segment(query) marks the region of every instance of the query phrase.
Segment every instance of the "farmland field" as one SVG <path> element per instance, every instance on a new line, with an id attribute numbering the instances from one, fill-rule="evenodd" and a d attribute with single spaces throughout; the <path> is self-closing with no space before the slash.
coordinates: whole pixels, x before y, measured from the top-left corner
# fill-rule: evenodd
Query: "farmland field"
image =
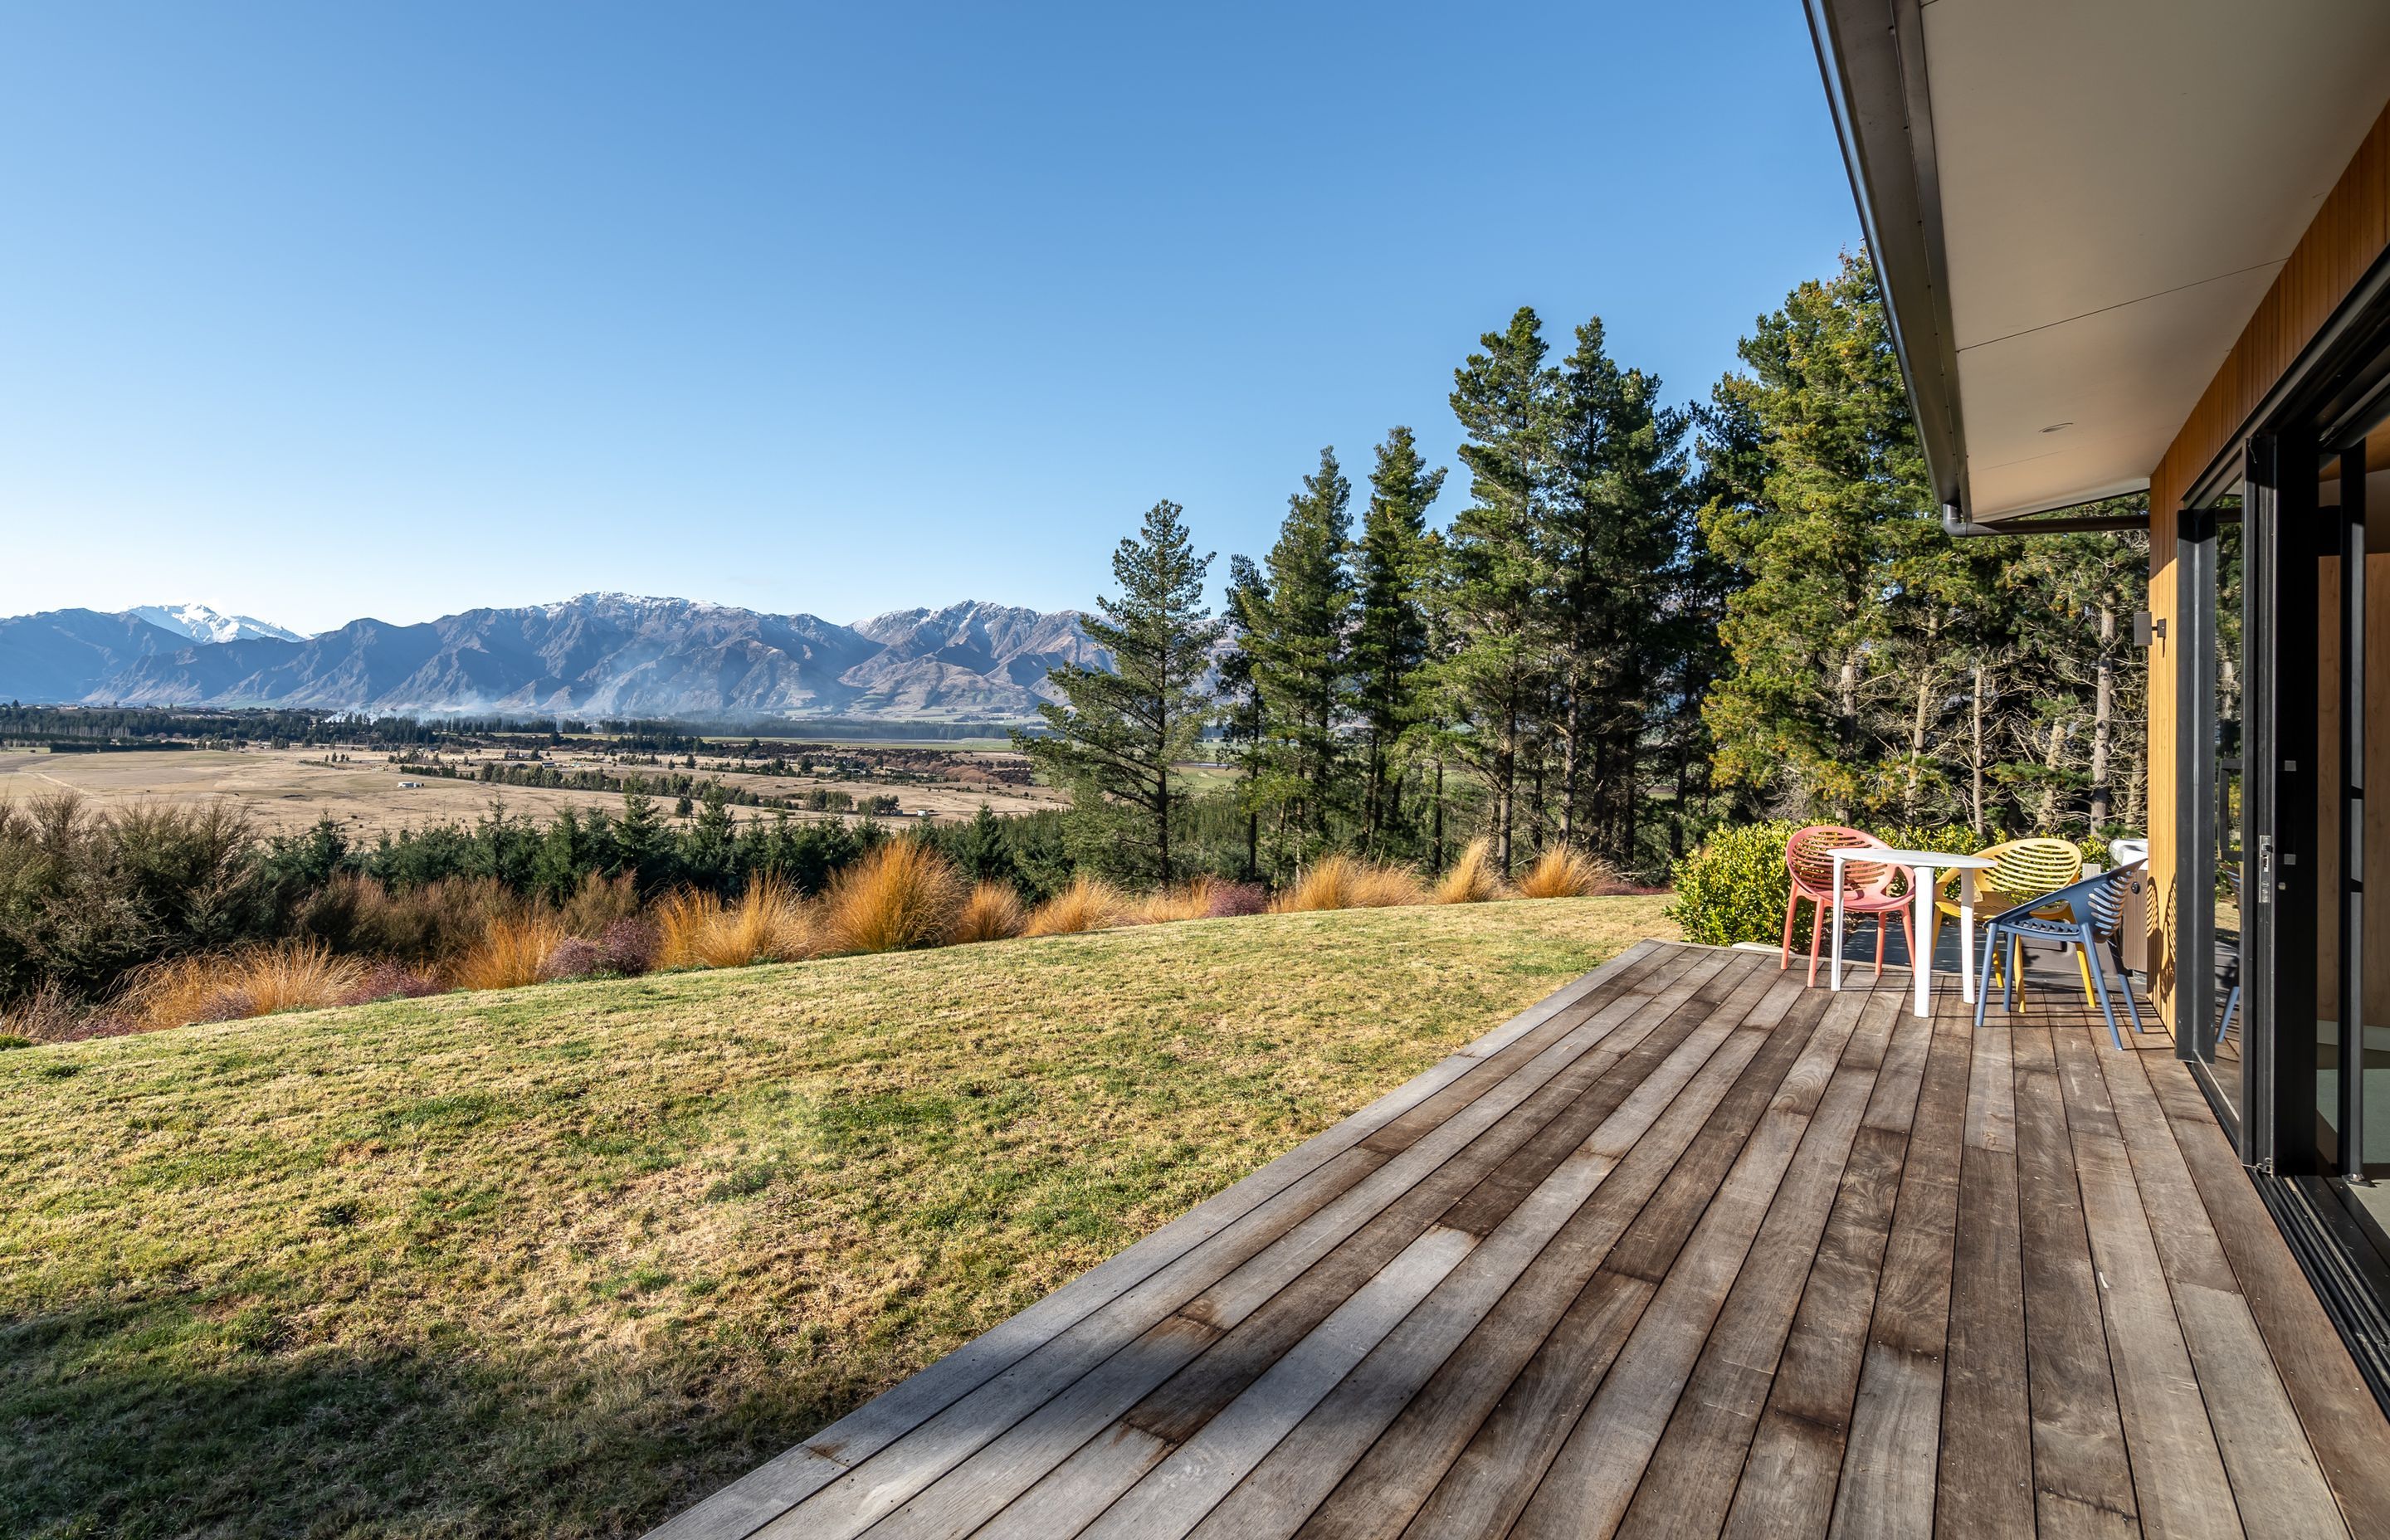
<path id="1" fill-rule="evenodd" d="M 101 806 L 148 802 L 185 804 L 229 802 L 242 806 L 267 832 L 291 832 L 329 817 L 354 837 L 473 819 L 485 815 L 495 795 L 509 812 L 546 818 L 566 806 L 620 811 L 621 797 L 613 792 L 502 786 L 430 775 L 359 750 L 349 763 L 327 764 L 324 748 L 252 748 L 58 754 L 0 750 L 0 802 L 19 802 L 65 789 L 80 793 Z M 893 794 L 907 813 L 926 811 L 941 821 L 969 818 L 983 801 L 1003 815 L 1059 805 L 1060 798 L 1044 787 L 1004 784 L 976 768 L 984 763 L 1012 763 L 1009 754 L 914 748 L 908 759 L 932 751 L 944 765 L 935 777 L 873 778 L 869 772 L 835 778 L 721 772 L 702 757 L 695 774 L 771 797 L 801 796 L 818 784 L 856 798 Z M 567 756 L 553 761 L 562 770 L 598 762 Z M 739 808 L 739 819 L 771 815 L 762 808 Z M 836 816 L 799 812 L 797 817 Z"/>

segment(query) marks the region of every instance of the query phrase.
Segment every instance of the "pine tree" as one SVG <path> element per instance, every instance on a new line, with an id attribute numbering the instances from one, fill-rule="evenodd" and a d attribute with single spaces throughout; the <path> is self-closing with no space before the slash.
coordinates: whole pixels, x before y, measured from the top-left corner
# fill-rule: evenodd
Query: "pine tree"
<path id="1" fill-rule="evenodd" d="M 1226 592 L 1225 633 L 1228 643 L 1220 656 L 1215 685 L 1216 701 L 1224 751 L 1238 769 L 1236 794 L 1244 823 L 1244 880 L 1259 879 L 1259 821 L 1262 809 L 1266 718 L 1254 680 L 1254 657 L 1248 620 L 1264 612 L 1268 599 L 1267 582 L 1253 560 L 1238 554 L 1230 558 L 1230 574 Z"/>
<path id="2" fill-rule="evenodd" d="M 701 888 L 722 892 L 730 886 L 734 865 L 735 822 L 729 811 L 728 791 L 717 781 L 708 781 L 703 790 L 700 807 L 681 840 L 681 865 L 683 879 Z"/>
<path id="3" fill-rule="evenodd" d="M 1237 622 L 1263 713 L 1266 771 L 1262 793 L 1304 840 L 1304 856 L 1328 837 L 1341 750 L 1338 721 L 1348 697 L 1348 650 L 1355 590 L 1344 562 L 1350 542 L 1350 486 L 1330 449 L 1322 449 L 1317 471 L 1304 478 L 1302 491 L 1291 497 L 1279 538 L 1266 559 L 1266 583 L 1239 589 Z"/>
<path id="4" fill-rule="evenodd" d="M 1163 501 L 1147 512 L 1138 536 L 1120 541 L 1111 563 L 1121 595 L 1098 599 L 1100 617 L 1082 621 L 1088 638 L 1111 655 L 1112 672 L 1067 664 L 1048 674 L 1066 703 L 1039 706 L 1047 735 L 1014 734 L 1014 744 L 1054 781 L 1073 790 L 1074 833 L 1086 860 L 1165 884 L 1175 873 L 1171 833 L 1185 795 L 1173 767 L 1193 752 L 1209 709 L 1201 686 L 1216 626 L 1201 599 L 1212 557 L 1195 555 L 1178 504 Z"/>
<path id="5" fill-rule="evenodd" d="M 1522 306 L 1503 332 L 1488 333 L 1457 373 L 1451 404 L 1467 437 L 1458 454 L 1471 477 L 1471 504 L 1455 517 L 1445 545 L 1446 569 L 1437 593 L 1454 645 L 1431 671 L 1451 725 L 1438 735 L 1441 747 L 1484 782 L 1489 795 L 1494 856 L 1506 872 L 1512 861 L 1518 779 L 1543 661 L 1536 629 L 1542 618 L 1542 571 L 1536 536 L 1553 468 L 1553 400 L 1556 385 L 1536 312 Z"/>
<path id="6" fill-rule="evenodd" d="M 955 858 L 964 874 L 977 881 L 1013 883 L 1019 877 L 1018 864 L 1007 839 L 1003 821 L 987 803 L 982 802 L 971 821 L 963 828 L 955 844 Z"/>
<path id="7" fill-rule="evenodd" d="M 1863 258 L 1847 257 L 1834 280 L 1802 284 L 1739 350 L 1754 379 L 1746 398 L 1761 431 L 1769 462 L 1756 498 L 1745 505 L 1711 504 L 1702 520 L 1711 546 L 1741 568 L 1748 582 L 1728 602 L 1721 634 L 1735 665 L 1712 694 L 1704 712 L 1717 744 L 1715 773 L 1766 796 L 1783 789 L 1808 808 L 1846 821 L 1884 802 L 1883 789 L 1901 776 L 1897 710 L 1910 697 L 1908 676 L 1897 672 L 1905 605 L 1887 602 L 1904 547 L 1941 534 L 1930 519 L 1932 504 L 1874 276 Z"/>
<path id="8" fill-rule="evenodd" d="M 653 892 L 669 886 L 676 875 L 671 835 L 640 777 L 633 776 L 624 782 L 623 814 L 614 823 L 614 840 L 622 865 L 635 874 L 642 892 Z"/>
<path id="9" fill-rule="evenodd" d="M 533 861 L 533 882 L 535 892 L 554 903 L 563 904 L 579 885 L 583 873 L 589 868 L 581 823 L 574 808 L 568 803 L 546 829 Z"/>
<path id="10" fill-rule="evenodd" d="M 1364 850 L 1376 854 L 1388 819 L 1389 763 L 1395 745 L 1419 719 L 1420 674 L 1427 660 L 1428 635 L 1424 598 L 1432 551 L 1426 538 L 1426 512 L 1440 492 L 1446 471 L 1426 468 L 1408 427 L 1396 426 L 1377 450 L 1370 494 L 1354 559 L 1356 616 L 1349 652 L 1356 704 L 1367 734 L 1361 837 Z"/>
<path id="11" fill-rule="evenodd" d="M 1547 608 L 1557 702 L 1552 730 L 1559 748 L 1560 838 L 1587 844 L 1625 866 L 1634 864 L 1644 731 L 1654 713 L 1656 687 L 1672 635 L 1660 622 L 1670 606 L 1688 532 L 1684 496 L 1686 414 L 1659 405 L 1660 380 L 1637 369 L 1623 369 L 1606 353 L 1603 324 L 1597 317 L 1577 328 L 1575 348 L 1560 369 L 1554 410 L 1554 485 L 1542 505 L 1536 536 L 1551 585 Z"/>

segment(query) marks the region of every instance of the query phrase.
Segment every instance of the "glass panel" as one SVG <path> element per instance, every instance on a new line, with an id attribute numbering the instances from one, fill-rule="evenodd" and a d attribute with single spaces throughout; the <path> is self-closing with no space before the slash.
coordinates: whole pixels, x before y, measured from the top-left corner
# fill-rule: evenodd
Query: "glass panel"
<path id="1" fill-rule="evenodd" d="M 2317 663 L 2316 805 L 2315 864 L 2316 920 L 2314 1021 L 2318 1153 L 2333 1168 L 2343 1170 L 2341 1145 L 2342 1014 L 2340 1007 L 2343 850 L 2345 832 L 2342 754 L 2343 734 L 2342 562 L 2339 555 L 2337 466 L 2328 468 L 2320 490 L 2321 550 L 2316 564 L 2314 615 L 2303 626 L 2292 603 L 2284 604 L 2283 644 L 2286 650 L 2313 643 Z"/>
<path id="2" fill-rule="evenodd" d="M 2211 976 L 2216 1003 L 2208 1017 L 2208 1041 L 2197 1046 L 2211 1064 L 2217 1084 L 2229 1101 L 2238 1102 L 2243 1025 L 2241 969 L 2243 679 L 2244 675 L 2242 530 L 2238 519 L 2239 498 L 2234 495 L 2219 506 L 2214 565 L 2214 687 L 2211 709 L 2215 804 L 2209 825 L 2214 844 L 2216 882 L 2212 895 L 2215 946 Z"/>

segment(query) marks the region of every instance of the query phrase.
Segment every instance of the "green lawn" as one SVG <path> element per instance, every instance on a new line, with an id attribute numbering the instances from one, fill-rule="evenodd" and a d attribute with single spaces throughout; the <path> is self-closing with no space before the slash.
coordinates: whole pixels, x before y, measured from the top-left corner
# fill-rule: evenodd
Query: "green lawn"
<path id="1" fill-rule="evenodd" d="M 1611 898 L 1230 919 L 904 955 L 469 995 L 0 1053 L 0 1534 L 10 1535 L 633 1535 L 1092 1265 L 1642 935 L 1673 934 L 1656 898 Z"/>

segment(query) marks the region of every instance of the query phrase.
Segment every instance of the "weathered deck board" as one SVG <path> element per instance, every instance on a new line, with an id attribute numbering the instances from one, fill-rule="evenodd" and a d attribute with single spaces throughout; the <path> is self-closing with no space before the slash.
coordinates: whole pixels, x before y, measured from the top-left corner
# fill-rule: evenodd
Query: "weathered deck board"
<path id="1" fill-rule="evenodd" d="M 1643 943 L 662 1527 L 662 1540 L 1046 1536 L 1243 1540 L 1510 1535 L 2324 1534 L 2384 1533 L 2390 1517 L 2390 1432 L 2186 1075 L 2154 1037 L 2119 1055 L 2077 999 L 2046 989 L 1977 1032 L 1950 988 L 1930 1021 L 1909 1016 L 1903 973 L 1830 995 L 1753 953 Z"/>

